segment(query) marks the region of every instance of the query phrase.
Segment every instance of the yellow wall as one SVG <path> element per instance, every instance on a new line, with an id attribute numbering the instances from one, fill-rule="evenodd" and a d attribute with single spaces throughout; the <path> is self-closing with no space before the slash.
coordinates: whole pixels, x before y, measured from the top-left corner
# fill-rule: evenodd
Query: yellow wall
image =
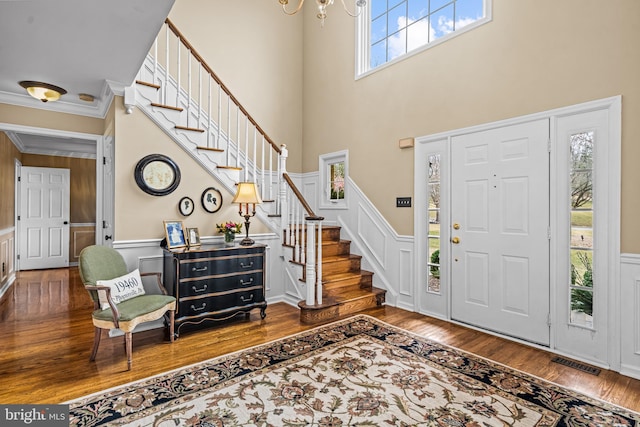
<path id="1" fill-rule="evenodd" d="M 304 27 L 304 139 L 303 172 L 317 171 L 319 154 L 349 149 L 350 175 L 399 234 L 413 235 L 413 210 L 395 208 L 394 197 L 411 195 L 413 191 L 413 149 L 398 149 L 398 139 L 410 136 L 421 136 L 618 95 L 623 95 L 622 160 L 622 251 L 640 253 L 640 223 L 635 220 L 640 203 L 637 193 L 640 170 L 635 164 L 640 155 L 636 135 L 640 134 L 640 55 L 638 47 L 640 4 L 637 0 L 618 0 L 606 7 L 601 2 L 590 0 L 493 0 L 493 21 L 487 24 L 359 80 L 354 79 L 354 43 L 355 21 L 341 11 L 339 5 L 332 7 L 323 29 L 315 17 L 311 5 L 305 6 Z"/>
<path id="2" fill-rule="evenodd" d="M 239 1 L 217 0 L 180 0 L 174 4 L 169 17 L 195 48 L 239 101 L 277 145 L 286 144 L 290 155 L 286 168 L 293 172 L 301 172 L 302 144 L 302 65 L 302 16 L 284 16 L 276 0 L 245 0 Z"/>

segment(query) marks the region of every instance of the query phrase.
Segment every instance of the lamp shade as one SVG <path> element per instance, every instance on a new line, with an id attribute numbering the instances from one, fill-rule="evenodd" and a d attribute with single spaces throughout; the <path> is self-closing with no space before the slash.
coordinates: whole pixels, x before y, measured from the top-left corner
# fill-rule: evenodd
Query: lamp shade
<path id="1" fill-rule="evenodd" d="M 255 183 L 251 182 L 240 182 L 238 185 L 237 191 L 232 203 L 237 203 L 239 204 L 243 203 L 258 204 L 263 203 L 258 193 Z"/>
<path id="2" fill-rule="evenodd" d="M 33 81 L 22 81 L 18 84 L 26 89 L 29 94 L 33 97 L 42 101 L 42 102 L 55 101 L 59 99 L 61 95 L 67 94 L 66 90 L 57 86 L 46 83 Z"/>

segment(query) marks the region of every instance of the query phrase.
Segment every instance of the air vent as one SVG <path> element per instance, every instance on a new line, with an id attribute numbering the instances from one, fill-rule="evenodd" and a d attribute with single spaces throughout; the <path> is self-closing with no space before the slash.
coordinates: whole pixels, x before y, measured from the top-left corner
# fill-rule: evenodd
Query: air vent
<path id="1" fill-rule="evenodd" d="M 562 357 L 553 357 L 552 362 L 561 364 L 568 367 L 597 376 L 602 371 L 598 368 L 588 365 L 572 360 Z"/>

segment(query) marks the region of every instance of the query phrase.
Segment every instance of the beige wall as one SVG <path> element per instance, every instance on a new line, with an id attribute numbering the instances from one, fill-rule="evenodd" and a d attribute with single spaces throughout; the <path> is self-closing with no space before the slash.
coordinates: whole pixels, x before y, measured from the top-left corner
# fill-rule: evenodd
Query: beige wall
<path id="1" fill-rule="evenodd" d="M 282 13 L 277 0 L 251 0 L 234 1 L 222 0 L 180 0 L 174 4 L 169 17 L 245 108 L 277 145 L 286 144 L 289 149 L 288 170 L 294 172 L 301 171 L 302 141 L 302 16 L 288 17 Z"/>
<path id="2" fill-rule="evenodd" d="M 171 139 L 154 123 L 138 110 L 129 115 L 125 113 L 121 96 L 115 98 L 115 240 L 155 239 L 164 237 L 163 220 L 182 220 L 185 227 L 197 227 L 201 237 L 210 236 L 219 236 L 214 225 L 225 221 L 244 222 L 243 218 L 239 216 L 237 206 L 232 204 L 233 195 L 227 191 L 206 171 Z M 168 196 L 152 196 L 142 191 L 137 185 L 134 179 L 134 172 L 137 162 L 148 154 L 163 154 L 172 159 L 179 167 L 181 174 L 181 180 L 177 189 Z M 205 211 L 201 205 L 201 193 L 208 187 L 214 187 L 221 191 L 223 198 L 223 206 L 220 211 L 212 214 Z M 187 217 L 182 217 L 178 210 L 179 199 L 188 195 L 194 202 L 196 206 L 194 213 Z M 251 234 L 270 232 L 257 218 L 251 221 Z"/>
<path id="3" fill-rule="evenodd" d="M 311 7 L 306 9 L 304 27 L 304 143 L 303 172 L 317 171 L 318 155 L 348 148 L 351 176 L 399 234 L 413 234 L 413 210 L 395 208 L 395 197 L 413 194 L 413 149 L 398 149 L 398 139 L 410 136 L 420 136 L 527 114 L 617 95 L 623 95 L 622 186 L 622 251 L 640 253 L 640 222 L 635 220 L 640 203 L 637 193 L 640 170 L 635 164 L 640 155 L 640 147 L 636 136 L 640 131 L 640 53 L 638 48 L 640 4 L 637 0 L 617 0 L 608 7 L 597 1 L 571 0 L 558 1 L 544 0 L 493 0 L 493 21 L 479 28 L 359 80 L 354 80 L 354 21 L 343 13 L 339 6 L 333 7 L 324 27 L 320 27 Z"/>

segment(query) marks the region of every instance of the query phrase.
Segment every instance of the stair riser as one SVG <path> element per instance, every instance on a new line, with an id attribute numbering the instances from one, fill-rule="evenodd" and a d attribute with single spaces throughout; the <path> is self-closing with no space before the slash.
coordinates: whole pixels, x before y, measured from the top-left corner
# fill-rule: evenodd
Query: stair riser
<path id="1" fill-rule="evenodd" d="M 384 304 L 384 294 L 382 297 L 374 295 L 370 295 L 365 298 L 362 298 L 346 302 L 343 304 L 339 305 L 339 315 L 342 316 L 356 313 L 363 310 Z"/>
<path id="2" fill-rule="evenodd" d="M 323 256 L 327 257 L 330 256 L 342 255 L 346 255 L 350 253 L 350 242 L 345 241 L 341 241 L 341 242 L 326 244 L 323 245 Z"/>
<path id="3" fill-rule="evenodd" d="M 360 271 L 361 261 L 362 260 L 353 258 L 349 259 L 345 258 L 344 260 L 333 261 L 329 262 L 324 262 L 322 267 L 323 271 L 323 278 L 325 275 L 334 274 L 347 271 Z"/>

